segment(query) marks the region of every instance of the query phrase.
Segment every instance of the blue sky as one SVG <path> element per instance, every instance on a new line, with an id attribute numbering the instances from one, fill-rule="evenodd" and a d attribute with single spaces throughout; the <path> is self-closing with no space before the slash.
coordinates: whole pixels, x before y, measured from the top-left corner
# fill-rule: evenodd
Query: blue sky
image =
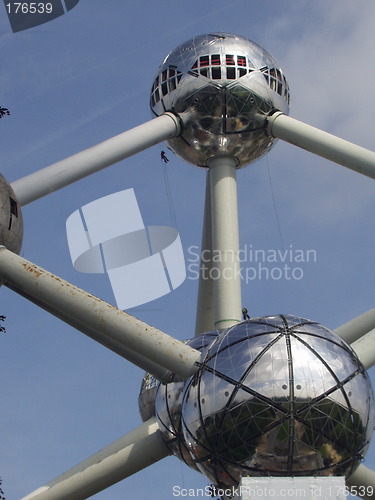
<path id="1" fill-rule="evenodd" d="M 275 57 L 286 74 L 291 90 L 291 116 L 374 150 L 372 115 L 375 104 L 374 30 L 375 6 L 373 0 L 314 0 L 263 0 L 192 0 L 120 2 L 116 0 L 83 0 L 67 14 L 47 24 L 13 35 L 4 10 L 0 13 L 0 43 L 2 62 L 0 74 L 1 104 L 13 113 L 1 120 L 2 173 L 10 182 L 150 119 L 149 93 L 156 70 L 168 52 L 194 35 L 215 31 L 234 32 L 256 41 Z M 19 499 L 140 424 L 137 403 L 142 371 L 3 287 L 0 313 L 6 315 L 7 333 L 0 336 L 0 370 L 2 410 L 0 414 L 0 474 L 7 500 Z M 375 226 L 373 211 L 375 196 L 373 181 L 280 141 L 268 156 L 238 173 L 241 247 L 260 249 L 313 249 L 316 253 L 316 262 L 304 263 L 302 280 L 255 279 L 243 286 L 243 301 L 252 316 L 281 313 L 294 314 L 313 319 L 333 328 L 374 307 L 374 266 Z M 167 175 L 173 201 L 172 213 L 160 153 L 162 145 L 148 150 L 23 208 L 25 232 L 22 256 L 113 304 L 114 298 L 108 281 L 104 275 L 79 274 L 71 265 L 64 224 L 71 213 L 87 203 L 125 188 L 134 188 L 146 225 L 172 225 L 175 216 L 187 259 L 189 247 L 200 245 L 205 184 L 205 173 L 170 154 Z M 196 488 L 207 484 L 206 479 L 171 457 L 95 496 L 102 500 L 118 500 L 123 498 L 163 500 L 173 498 L 172 485 Z M 190 278 L 169 295 L 128 312 L 177 338 L 191 338 L 194 333 L 197 281 Z M 375 450 L 372 446 L 365 464 L 375 468 Z M 276 210 L 273 201 L 270 179 L 273 187 Z"/>

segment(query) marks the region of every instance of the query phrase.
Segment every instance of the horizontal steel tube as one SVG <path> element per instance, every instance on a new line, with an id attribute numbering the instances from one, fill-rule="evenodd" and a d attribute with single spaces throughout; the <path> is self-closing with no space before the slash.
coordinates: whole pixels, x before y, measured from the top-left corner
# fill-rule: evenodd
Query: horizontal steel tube
<path id="1" fill-rule="evenodd" d="M 152 146 L 179 134 L 179 119 L 171 113 L 165 113 L 159 117 L 109 139 L 101 143 L 69 157 L 13 182 L 11 185 L 21 206 L 27 204 L 76 181 Z"/>
<path id="2" fill-rule="evenodd" d="M 375 179 L 375 153 L 365 148 L 359 146 L 285 115 L 280 111 L 267 118 L 268 122 L 268 127 L 267 132 L 272 136 L 280 139 L 318 155 L 362 174 Z"/>
<path id="3" fill-rule="evenodd" d="M 57 478 L 26 496 L 21 500 L 83 500 L 95 494 L 141 470 L 169 455 L 170 453 L 163 441 L 155 418 L 154 417 L 132 431 Z"/>
<path id="4" fill-rule="evenodd" d="M 128 359 L 127 354 L 130 350 L 129 360 L 148 371 L 155 364 L 163 370 L 173 373 L 184 379 L 192 375 L 197 369 L 197 363 L 200 359 L 200 352 L 141 321 L 110 305 L 98 298 L 80 289 L 4 248 L 0 246 L 0 282 L 11 289 L 48 311 L 110 349 Z M 141 363 L 145 357 L 147 365 Z"/>

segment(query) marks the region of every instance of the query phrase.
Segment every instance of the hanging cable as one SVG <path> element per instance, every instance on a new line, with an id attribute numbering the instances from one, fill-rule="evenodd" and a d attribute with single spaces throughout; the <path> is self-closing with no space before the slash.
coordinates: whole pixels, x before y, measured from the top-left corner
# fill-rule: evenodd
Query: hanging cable
<path id="1" fill-rule="evenodd" d="M 176 217 L 172 194 L 170 186 L 168 172 L 167 168 L 167 164 L 169 161 L 164 151 L 163 152 L 160 147 L 160 155 L 163 172 L 164 179 L 167 197 L 169 209 L 172 221 L 172 225 L 178 230 L 177 220 Z"/>
<path id="2" fill-rule="evenodd" d="M 285 247 L 279 218 L 275 199 L 273 187 L 271 178 L 270 169 L 268 157 L 266 155 L 267 167 L 268 177 L 269 181 L 272 198 L 276 221 L 280 239 L 282 251 Z"/>

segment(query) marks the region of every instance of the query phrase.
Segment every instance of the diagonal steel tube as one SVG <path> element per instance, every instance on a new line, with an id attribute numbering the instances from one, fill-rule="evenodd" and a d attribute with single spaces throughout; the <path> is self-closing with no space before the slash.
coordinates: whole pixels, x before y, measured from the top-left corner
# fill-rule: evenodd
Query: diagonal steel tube
<path id="1" fill-rule="evenodd" d="M 375 328 L 362 336 L 351 344 L 351 346 L 366 369 L 371 368 L 375 363 Z"/>
<path id="2" fill-rule="evenodd" d="M 83 500 L 97 493 L 168 456 L 170 453 L 162 439 L 156 419 L 153 417 L 132 431 L 60 476 L 20 500 Z"/>
<path id="3" fill-rule="evenodd" d="M 11 184 L 20 205 L 25 205 L 76 181 L 163 141 L 178 135 L 180 131 L 179 118 L 171 113 L 166 113 L 156 118 L 94 146 L 15 181 Z"/>
<path id="4" fill-rule="evenodd" d="M 337 163 L 350 169 L 372 178 L 375 179 L 375 153 L 365 148 L 359 146 L 297 120 L 290 117 L 281 112 L 277 112 L 267 118 L 267 133 L 272 136 L 280 139 Z"/>
<path id="5" fill-rule="evenodd" d="M 364 465 L 360 464 L 353 474 L 348 478 L 346 482 L 348 489 L 348 493 L 351 492 L 354 496 L 358 495 L 361 499 L 370 500 L 374 500 L 375 496 L 375 471 L 371 470 Z"/>
<path id="6" fill-rule="evenodd" d="M 8 250 L 4 247 L 0 247 L 0 282 L 9 288 L 13 290 L 87 335 L 108 348 L 164 381 L 169 381 L 173 373 L 184 379 L 189 378 L 197 369 L 201 354 L 196 350 L 162 332 L 114 307 L 66 281 L 54 275 Z"/>
<path id="7" fill-rule="evenodd" d="M 375 328 L 375 308 L 374 308 L 360 315 L 348 322 L 342 325 L 335 329 L 335 332 L 343 338 L 346 342 L 350 344 L 357 340 Z"/>
<path id="8" fill-rule="evenodd" d="M 353 349 L 366 369 L 368 369 L 375 364 L 375 307 L 361 315 L 335 329 L 335 332 L 341 336 L 346 342 L 350 344 Z M 356 470 L 349 478 L 346 483 L 349 491 L 355 496 L 360 492 L 360 498 L 367 500 L 373 500 L 375 497 L 375 471 L 371 470 L 361 463 Z"/>

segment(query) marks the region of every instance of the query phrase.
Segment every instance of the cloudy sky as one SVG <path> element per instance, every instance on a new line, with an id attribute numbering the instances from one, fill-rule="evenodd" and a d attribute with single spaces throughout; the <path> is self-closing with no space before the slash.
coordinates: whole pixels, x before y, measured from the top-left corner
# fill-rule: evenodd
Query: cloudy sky
<path id="1" fill-rule="evenodd" d="M 1 104 L 13 113 L 1 120 L 2 173 L 10 182 L 150 119 L 149 92 L 157 69 L 169 51 L 196 34 L 221 31 L 240 34 L 260 44 L 276 58 L 286 74 L 291 90 L 291 116 L 374 150 L 372 115 L 375 105 L 374 83 L 375 3 L 371 0 L 298 0 L 190 0 L 121 2 L 117 0 L 83 0 L 67 14 L 47 24 L 15 34 L 11 31 L 4 7 L 0 7 Z M 0 474 L 7 500 L 19 499 L 140 424 L 137 403 L 142 371 L 3 287 L 0 313 L 6 315 L 7 333 L 0 336 L 1 411 L 0 416 Z M 238 173 L 241 248 L 315 250 L 316 261 L 302 264 L 303 278 L 298 280 L 254 279 L 242 285 L 243 301 L 252 316 L 281 313 L 289 313 L 313 319 L 333 329 L 374 306 L 374 268 L 375 224 L 373 214 L 375 194 L 373 181 L 280 141 L 268 156 Z M 22 256 L 113 304 L 115 299 L 106 276 L 77 273 L 71 265 L 64 224 L 71 213 L 87 203 L 120 190 L 134 188 L 146 225 L 177 225 L 189 265 L 189 248 L 200 244 L 205 182 L 204 172 L 171 155 L 166 170 L 160 162 L 161 145 L 155 147 L 23 208 L 25 231 Z M 101 500 L 173 498 L 173 485 L 194 488 L 207 485 L 207 480 L 171 457 L 95 496 Z M 128 312 L 181 340 L 194 336 L 197 281 L 189 278 L 171 294 Z M 375 447 L 371 448 L 365 463 L 375 469 Z"/>

